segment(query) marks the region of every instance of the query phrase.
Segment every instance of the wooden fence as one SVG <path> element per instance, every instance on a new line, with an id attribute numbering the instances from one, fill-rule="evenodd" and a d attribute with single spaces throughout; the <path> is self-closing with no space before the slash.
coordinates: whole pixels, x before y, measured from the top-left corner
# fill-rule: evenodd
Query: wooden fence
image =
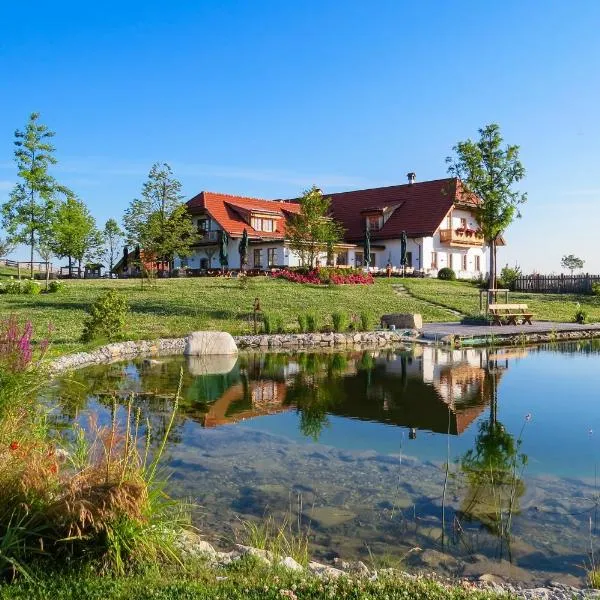
<path id="1" fill-rule="evenodd" d="M 524 292 L 547 293 L 565 293 L 588 294 L 592 293 L 592 284 L 596 283 L 600 283 L 600 275 L 581 274 L 581 275 L 536 275 L 530 275 L 522 276 L 515 280 L 514 291 Z"/>
<path id="2" fill-rule="evenodd" d="M 0 266 L 3 266 L 16 269 L 18 278 L 24 277 L 28 277 L 31 272 L 31 268 L 33 264 L 33 271 L 38 275 L 45 274 L 48 269 L 51 274 L 58 272 L 51 262 L 35 261 L 32 263 L 29 261 L 16 261 L 8 259 L 0 259 Z"/>

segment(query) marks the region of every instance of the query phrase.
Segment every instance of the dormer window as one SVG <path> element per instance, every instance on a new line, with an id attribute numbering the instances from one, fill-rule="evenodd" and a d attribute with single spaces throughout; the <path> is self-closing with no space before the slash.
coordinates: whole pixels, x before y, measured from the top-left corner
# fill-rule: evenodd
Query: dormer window
<path id="1" fill-rule="evenodd" d="M 258 217 L 251 217 L 251 226 L 257 231 L 271 232 L 275 231 L 275 224 L 273 219 L 264 218 Z"/>
<path id="2" fill-rule="evenodd" d="M 366 228 L 370 231 L 378 231 L 382 228 L 383 224 L 383 215 L 370 215 L 366 217 Z"/>

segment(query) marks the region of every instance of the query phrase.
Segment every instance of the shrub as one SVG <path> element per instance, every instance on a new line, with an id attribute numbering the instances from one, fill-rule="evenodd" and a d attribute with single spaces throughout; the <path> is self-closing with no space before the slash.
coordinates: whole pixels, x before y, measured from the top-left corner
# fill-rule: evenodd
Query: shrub
<path id="1" fill-rule="evenodd" d="M 586 310 L 584 310 L 578 303 L 577 308 L 577 309 L 574 316 L 574 321 L 575 323 L 584 324 L 587 322 L 588 318 L 588 314 Z"/>
<path id="2" fill-rule="evenodd" d="M 64 283 L 58 280 L 52 280 L 49 284 L 48 289 L 48 293 L 57 293 L 61 291 L 64 287 Z"/>
<path id="3" fill-rule="evenodd" d="M 444 267 L 439 270 L 437 275 L 438 279 L 442 280 L 453 281 L 456 279 L 456 275 L 453 269 L 452 269 L 448 267 Z"/>
<path id="4" fill-rule="evenodd" d="M 24 280 L 21 284 L 21 293 L 28 295 L 37 295 L 41 293 L 41 288 L 40 284 L 32 280 Z"/>
<path id="5" fill-rule="evenodd" d="M 306 315 L 301 314 L 297 317 L 299 328 L 300 333 L 305 333 L 307 330 L 307 320 Z"/>
<path id="6" fill-rule="evenodd" d="M 347 316 L 345 313 L 337 311 L 332 314 L 332 320 L 333 328 L 334 332 L 341 332 L 345 330 L 347 326 Z"/>
<path id="7" fill-rule="evenodd" d="M 520 267 L 516 264 L 513 268 L 506 265 L 502 269 L 499 277 L 498 286 L 506 289 L 514 290 L 516 281 L 522 274 Z"/>
<path id="8" fill-rule="evenodd" d="M 367 313 L 363 312 L 360 316 L 360 322 L 361 330 L 364 331 L 369 331 L 370 329 L 370 317 Z"/>
<path id="9" fill-rule="evenodd" d="M 600 282 L 593 282 L 591 288 L 592 286 L 592 291 L 593 295 L 600 296 Z"/>
<path id="10" fill-rule="evenodd" d="M 84 329 L 81 340 L 87 342 L 97 339 L 103 339 L 111 341 L 121 338 L 129 308 L 126 299 L 113 289 L 97 299 L 91 306 L 89 310 L 89 315 L 84 323 Z"/>
<path id="11" fill-rule="evenodd" d="M 21 294 L 21 282 L 18 280 L 11 280 L 4 284 L 3 289 L 4 293 L 13 295 L 17 294 Z"/>
<path id="12" fill-rule="evenodd" d="M 273 323 L 272 319 L 270 315 L 264 312 L 263 317 L 263 331 L 265 334 L 269 334 L 273 333 Z"/>
<path id="13" fill-rule="evenodd" d="M 158 448 L 152 459 L 148 457 L 150 431 L 146 431 L 146 440 L 139 433 L 139 414 L 133 415 L 131 402 L 126 413 L 128 418 L 124 432 L 117 424 L 117 407 L 113 405 L 112 422 L 103 427 L 92 417 L 87 433 L 76 427 L 75 440 L 68 453 L 61 452 L 47 430 L 31 428 L 33 424 L 14 421 L 6 428 L 6 420 L 0 423 L 0 545 L 0 573 L 3 569 L 27 573 L 27 564 L 44 556 L 55 563 L 62 560 L 72 564 L 79 559 L 96 560 L 102 570 L 123 574 L 128 565 L 174 562 L 177 558 L 175 538 L 188 521 L 182 506 L 170 500 L 164 492 L 164 486 L 156 478 L 157 468 L 173 425 L 179 397 L 178 391 L 171 416 L 162 435 L 158 437 Z"/>
<path id="14" fill-rule="evenodd" d="M 307 332 L 312 333 L 314 333 L 318 331 L 318 321 L 317 316 L 313 313 L 306 315 L 306 328 Z"/>

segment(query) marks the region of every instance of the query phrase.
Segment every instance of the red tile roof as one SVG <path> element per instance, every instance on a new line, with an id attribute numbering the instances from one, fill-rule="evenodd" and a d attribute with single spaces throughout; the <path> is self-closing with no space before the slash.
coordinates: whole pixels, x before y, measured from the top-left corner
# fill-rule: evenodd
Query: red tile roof
<path id="1" fill-rule="evenodd" d="M 367 208 L 371 210 L 377 207 L 382 208 L 396 206 L 391 215 L 379 231 L 372 231 L 370 239 L 382 239 L 397 238 L 404 229 L 409 237 L 432 236 L 458 198 L 467 201 L 462 196 L 460 182 L 453 178 L 370 189 L 329 194 L 325 196 L 330 197 L 333 217 L 342 223 L 346 231 L 345 238 L 351 242 L 364 238 L 365 218 L 361 212 Z"/>
<path id="2" fill-rule="evenodd" d="M 474 206 L 478 201 L 463 192 L 460 181 L 455 178 L 446 178 L 438 180 L 329 194 L 324 195 L 331 199 L 332 216 L 342 224 L 345 230 L 344 240 L 351 242 L 363 239 L 365 227 L 364 212 L 380 209 L 391 209 L 392 213 L 379 231 L 372 231 L 371 240 L 398 238 L 403 230 L 411 237 L 432 236 L 442 223 L 449 210 L 456 204 Z M 190 213 L 195 214 L 205 211 L 232 236 L 241 235 L 245 227 L 251 237 L 278 239 L 284 238 L 286 217 L 299 212 L 298 200 L 268 200 L 208 192 L 202 192 L 187 202 Z M 282 218 L 277 220 L 277 232 L 256 231 L 241 217 L 244 211 L 264 211 L 278 213 Z"/>
<path id="3" fill-rule="evenodd" d="M 187 202 L 188 209 L 191 214 L 197 214 L 205 211 L 229 234 L 234 236 L 241 235 L 246 228 L 249 236 L 254 237 L 273 239 L 282 239 L 285 233 L 286 217 L 290 214 L 295 214 L 299 212 L 299 204 L 287 201 L 266 200 L 211 192 L 202 192 Z M 276 220 L 276 232 L 257 231 L 242 218 L 240 211 L 272 213 L 282 218 Z"/>

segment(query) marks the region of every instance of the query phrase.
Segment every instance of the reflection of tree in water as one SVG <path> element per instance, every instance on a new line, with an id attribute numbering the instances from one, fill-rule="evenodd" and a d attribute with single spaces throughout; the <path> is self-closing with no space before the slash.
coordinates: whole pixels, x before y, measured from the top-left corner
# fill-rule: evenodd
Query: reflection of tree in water
<path id="1" fill-rule="evenodd" d="M 486 372 L 484 383 L 490 398 L 490 418 L 480 423 L 474 447 L 466 452 L 460 460 L 461 470 L 466 479 L 467 489 L 458 516 L 471 520 L 477 520 L 500 540 L 499 552 L 501 556 L 505 545 L 510 559 L 510 534 L 513 516 L 520 512 L 519 501 L 525 492 L 525 484 L 522 478 L 523 471 L 527 463 L 527 456 L 520 452 L 525 422 L 517 439 L 497 419 L 497 408 L 498 402 L 496 365 L 491 364 Z"/>
<path id="2" fill-rule="evenodd" d="M 300 414 L 300 430 L 305 436 L 317 441 L 324 427 L 328 426 L 328 412 L 337 404 L 343 400 L 344 392 L 339 383 L 339 379 L 349 363 L 345 355 L 337 353 L 320 355 L 315 353 L 308 353 L 298 355 L 298 362 L 302 367 L 289 385 L 286 397 L 286 404 L 294 405 Z"/>

